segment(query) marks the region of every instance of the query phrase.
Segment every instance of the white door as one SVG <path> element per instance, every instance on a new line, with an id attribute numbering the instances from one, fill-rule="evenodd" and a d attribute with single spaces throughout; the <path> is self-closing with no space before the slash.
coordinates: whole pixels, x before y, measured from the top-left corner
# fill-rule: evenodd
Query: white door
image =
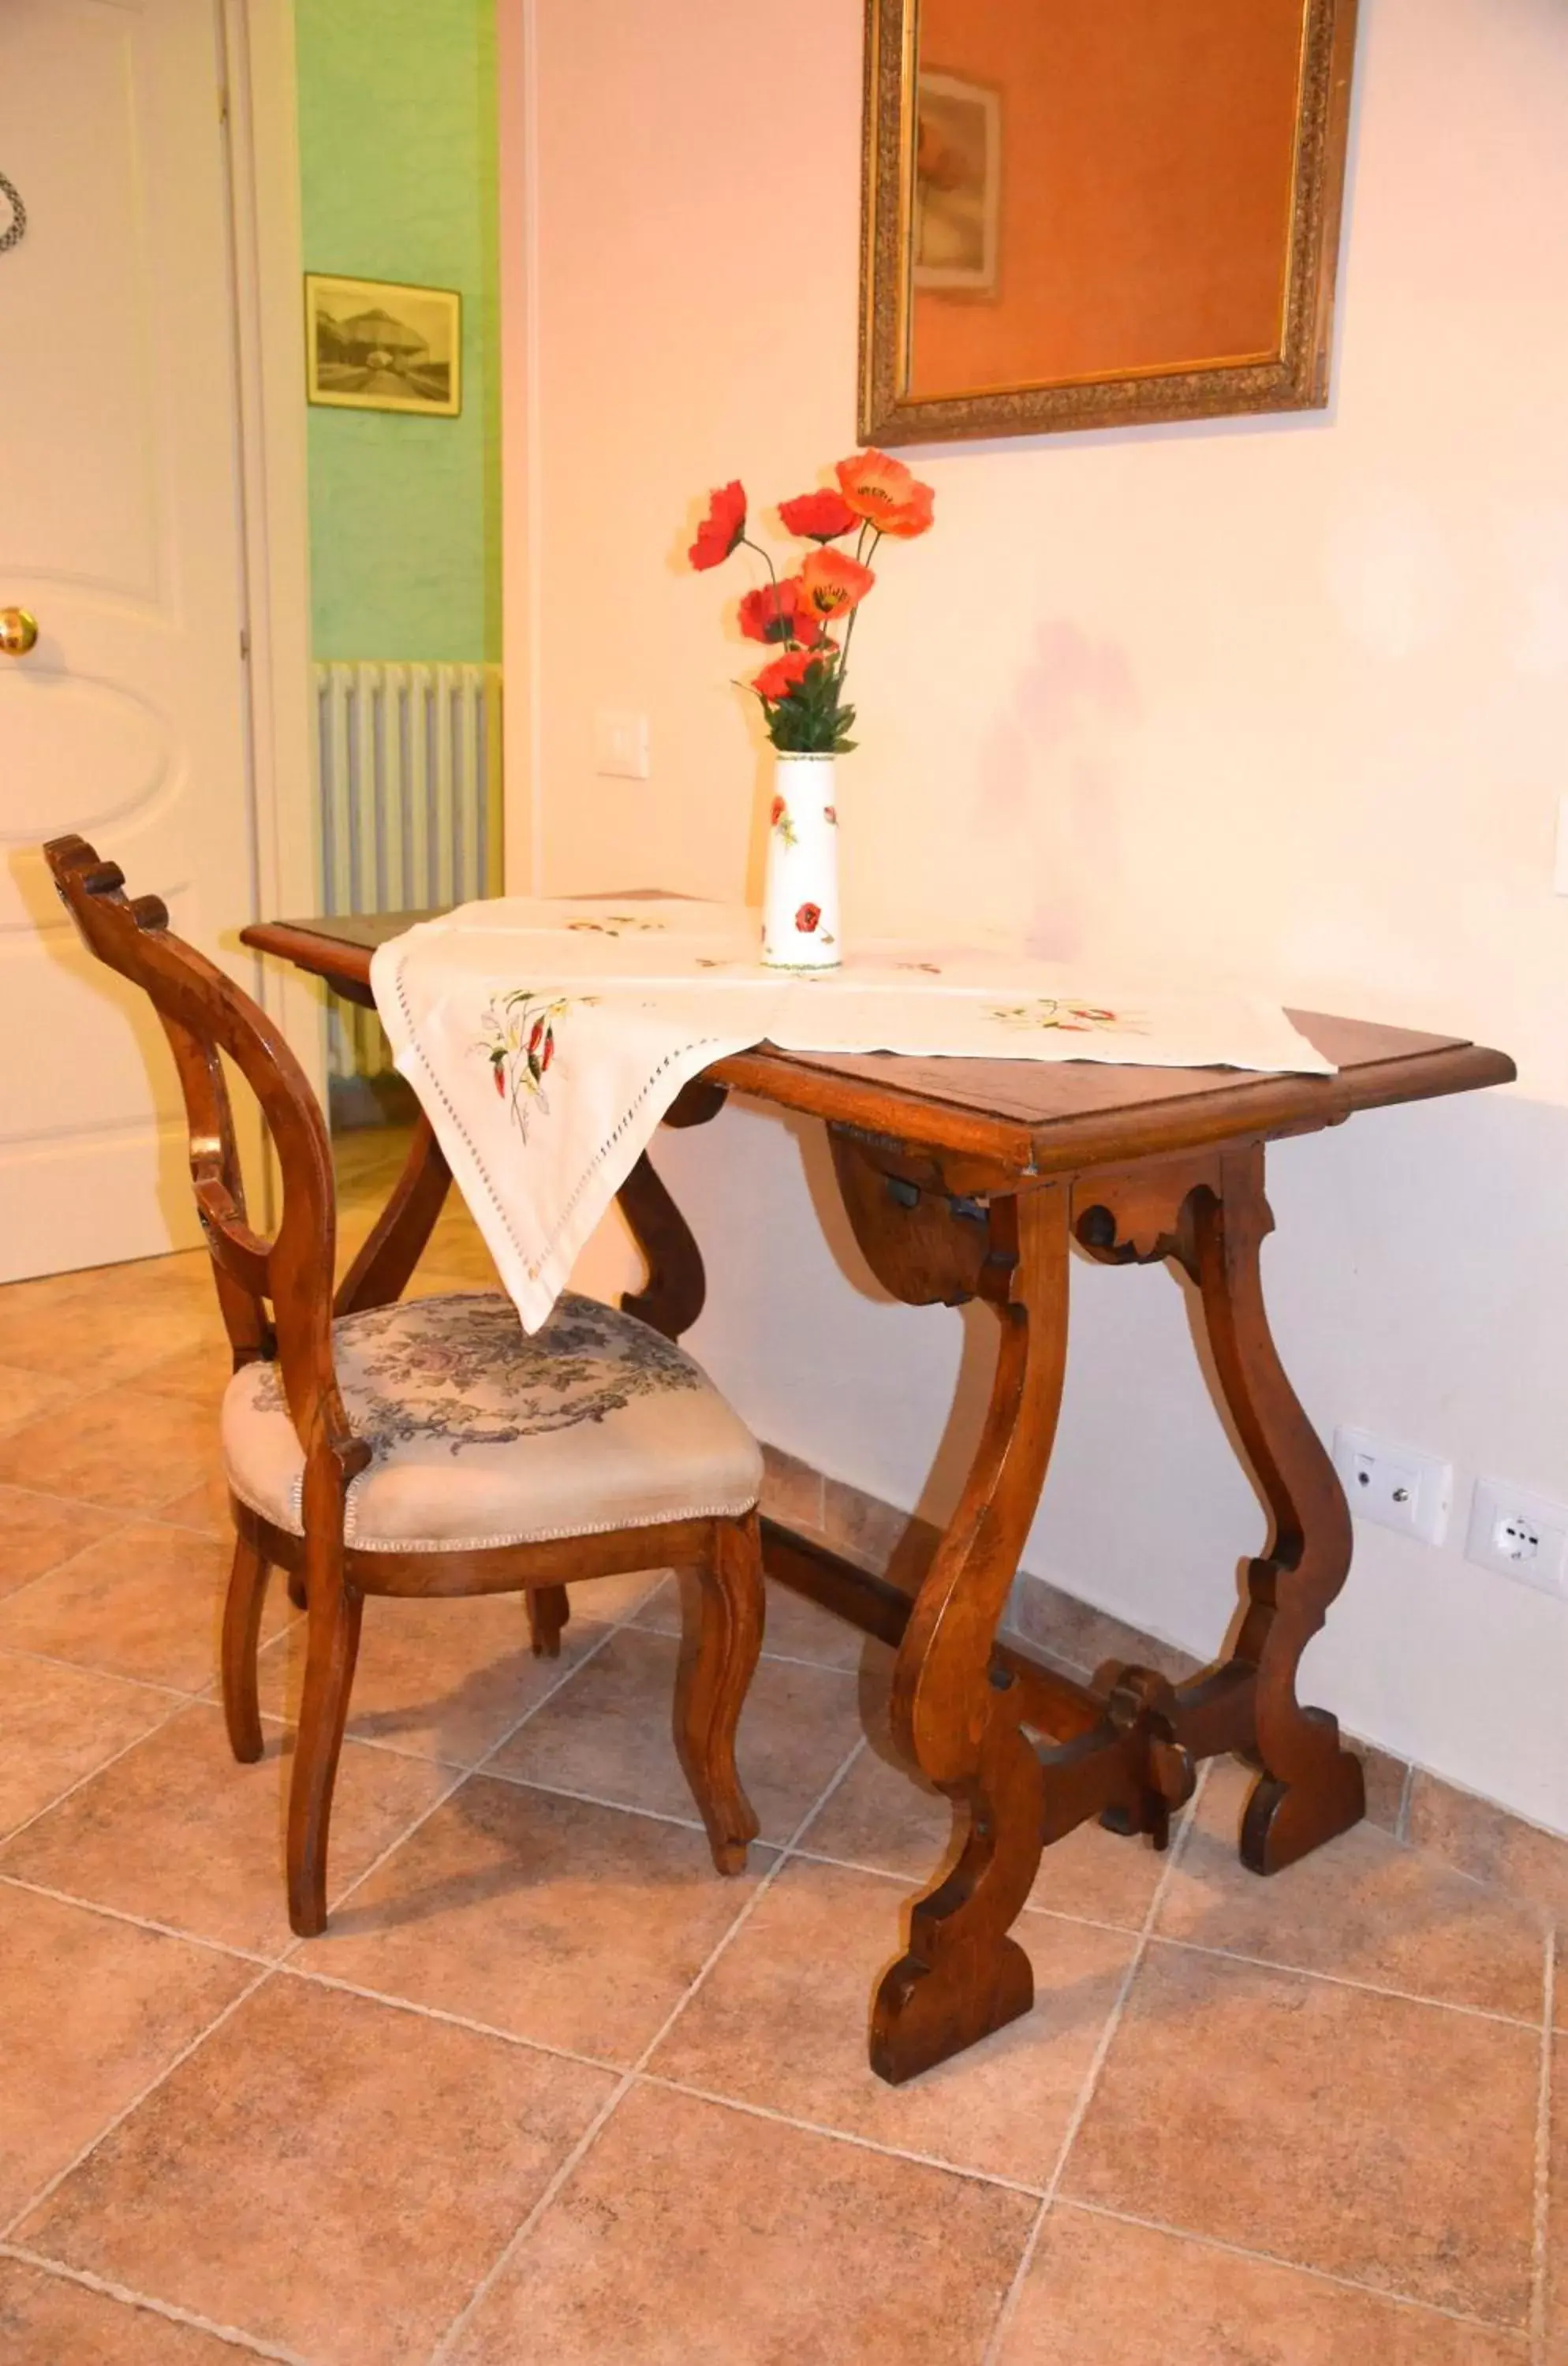
<path id="1" fill-rule="evenodd" d="M 243 613 L 243 533 L 232 278 L 218 0 L 0 0 L 0 168 L 26 205 L 25 234 L 0 255 L 0 607 L 31 612 L 39 637 L 28 655 L 0 655 L 0 1280 L 154 1254 L 195 1238 L 179 1097 L 166 1047 L 145 1001 L 82 953 L 37 854 L 43 839 L 75 830 L 123 867 L 130 892 L 162 895 L 176 929 L 249 983 L 254 968 L 232 935 L 254 912 Z M 11 215 L 0 190 L 0 236 Z"/>

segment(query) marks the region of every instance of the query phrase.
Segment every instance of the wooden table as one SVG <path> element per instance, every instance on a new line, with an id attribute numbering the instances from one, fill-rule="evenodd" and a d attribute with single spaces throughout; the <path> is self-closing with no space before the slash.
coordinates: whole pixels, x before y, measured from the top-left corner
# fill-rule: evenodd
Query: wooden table
<path id="1" fill-rule="evenodd" d="M 882 1285 L 910 1305 L 985 1301 L 998 1319 L 998 1352 L 987 1417 L 956 1510 L 908 1583 L 869 1573 L 774 1520 L 763 1524 L 769 1574 L 895 1647 L 892 1734 L 901 1756 L 954 1802 L 956 1853 L 913 1903 L 908 1952 L 882 1978 L 872 2022 L 873 2067 L 895 2084 L 922 2072 L 1030 2009 L 1031 1965 L 1009 1932 L 1032 1889 L 1043 1847 L 1090 1818 L 1161 1848 L 1206 1756 L 1239 1752 L 1258 1769 L 1240 1831 L 1241 1858 L 1257 1874 L 1280 1871 L 1364 1815 L 1363 1773 L 1330 1713 L 1298 1701 L 1298 1663 L 1347 1578 L 1351 1550 L 1350 1515 L 1332 1465 L 1292 1390 L 1270 1335 L 1261 1289 L 1260 1249 L 1272 1222 L 1264 1190 L 1265 1144 L 1337 1124 L 1358 1110 L 1503 1084 L 1516 1074 L 1506 1055 L 1459 1041 L 1310 1014 L 1292 1015 L 1340 1071 L 1332 1076 L 750 1051 L 721 1061 L 682 1093 L 665 1121 L 684 1127 L 711 1120 L 732 1089 L 825 1121 L 840 1188 L 858 1243 Z M 998 1639 L 998 1628 L 1048 1468 L 1065 1369 L 1073 1248 L 1105 1265 L 1174 1261 L 1196 1284 L 1213 1373 L 1272 1526 L 1266 1551 L 1247 1564 L 1246 1610 L 1228 1656 L 1179 1685 L 1137 1665 L 1108 1665 L 1084 1688 Z M 647 1287 L 623 1303 L 673 1338 L 694 1324 L 705 1301 L 704 1268 L 694 1237 L 646 1156 L 629 1177 L 620 1201 L 648 1263 Z M 243 941 L 315 975 L 349 1000 L 370 1006 L 370 952 L 424 914 L 254 925 Z M 355 1268 L 402 1288 L 429 1236 L 449 1177 L 423 1124 L 404 1174 Z"/>

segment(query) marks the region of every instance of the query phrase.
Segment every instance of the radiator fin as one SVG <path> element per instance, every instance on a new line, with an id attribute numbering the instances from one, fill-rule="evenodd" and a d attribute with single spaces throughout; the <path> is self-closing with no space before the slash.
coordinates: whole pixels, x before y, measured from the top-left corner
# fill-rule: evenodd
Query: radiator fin
<path id="1" fill-rule="evenodd" d="M 412 910 L 502 893 L 501 668 L 488 665 L 333 661 L 314 667 L 317 715 L 315 748 L 323 912 L 332 915 Z M 390 1052 L 375 1014 L 333 1002 L 329 1007 L 328 1065 L 333 1076 L 376 1076 L 390 1067 Z"/>

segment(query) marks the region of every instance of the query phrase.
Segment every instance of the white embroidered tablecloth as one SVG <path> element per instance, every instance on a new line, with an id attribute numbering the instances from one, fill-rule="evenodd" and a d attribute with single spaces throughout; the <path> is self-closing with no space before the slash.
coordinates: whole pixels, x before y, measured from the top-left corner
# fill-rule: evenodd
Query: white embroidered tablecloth
<path id="1" fill-rule="evenodd" d="M 922 1054 L 1333 1073 L 1278 1007 L 1234 991 L 1118 993 L 1029 958 L 997 952 L 942 953 L 890 943 L 866 945 L 837 973 L 782 975 L 760 966 L 755 913 L 675 899 L 637 902 L 501 899 L 465 906 L 380 946 L 372 960 L 372 989 L 400 1070 L 415 1091 L 527 1330 L 543 1324 L 577 1257 L 682 1086 L 716 1061 L 766 1041 L 784 1051 Z"/>

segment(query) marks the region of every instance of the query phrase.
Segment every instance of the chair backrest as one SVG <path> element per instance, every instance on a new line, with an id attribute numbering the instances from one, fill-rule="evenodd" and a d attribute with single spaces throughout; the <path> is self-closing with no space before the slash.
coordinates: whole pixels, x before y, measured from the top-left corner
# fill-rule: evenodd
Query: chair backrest
<path id="1" fill-rule="evenodd" d="M 367 1449 L 353 1440 L 337 1386 L 331 1349 L 336 1201 L 329 1137 L 321 1108 L 293 1052 L 265 1011 L 203 955 L 171 931 L 167 909 L 157 896 L 126 897 L 122 871 L 78 836 L 51 840 L 42 851 L 59 892 L 90 952 L 148 994 L 173 1050 L 187 1112 L 191 1181 L 236 1365 L 276 1357 L 290 1415 L 308 1459 L 325 1450 L 348 1476 L 367 1459 Z M 256 1098 L 281 1170 L 282 1207 L 276 1233 L 268 1241 L 250 1226 L 228 1087 L 220 1053 L 228 1053 Z"/>

